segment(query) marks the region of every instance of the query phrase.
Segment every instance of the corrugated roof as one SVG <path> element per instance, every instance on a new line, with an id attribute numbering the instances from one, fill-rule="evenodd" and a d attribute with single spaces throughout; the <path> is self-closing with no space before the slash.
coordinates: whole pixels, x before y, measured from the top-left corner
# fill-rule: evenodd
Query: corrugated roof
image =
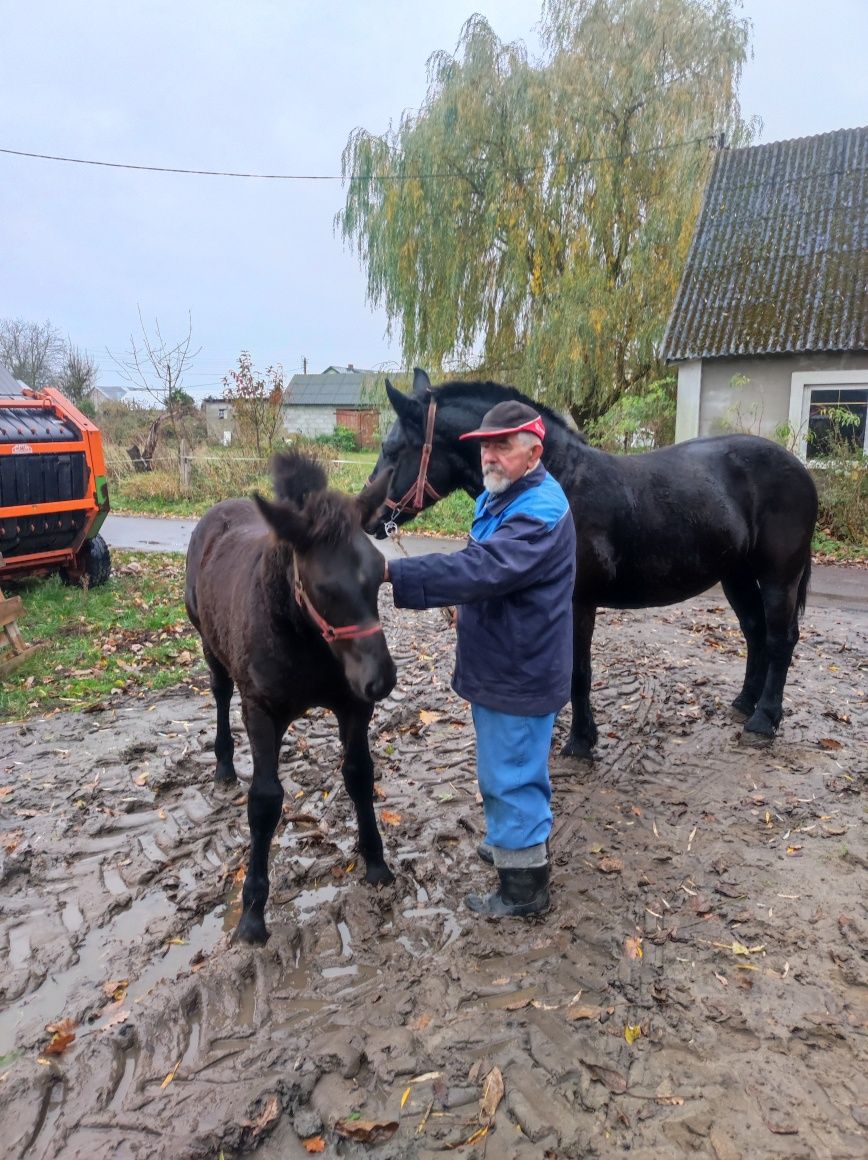
<path id="1" fill-rule="evenodd" d="M 7 368 L 0 363 L 0 395 L 7 396 L 20 396 L 22 393 L 22 386 L 7 369 Z"/>
<path id="2" fill-rule="evenodd" d="M 365 405 L 367 401 L 362 396 L 362 390 L 366 377 L 372 376 L 374 372 L 356 371 L 345 373 L 331 371 L 323 374 L 297 374 L 293 376 L 284 394 L 285 405 L 308 406 L 316 405 L 331 406 L 352 406 Z"/>
<path id="3" fill-rule="evenodd" d="M 663 341 L 662 356 L 669 360 L 783 353 L 866 350 L 868 346 L 868 130 L 864 127 L 760 146 L 720 151 L 714 163 L 680 286 Z"/>

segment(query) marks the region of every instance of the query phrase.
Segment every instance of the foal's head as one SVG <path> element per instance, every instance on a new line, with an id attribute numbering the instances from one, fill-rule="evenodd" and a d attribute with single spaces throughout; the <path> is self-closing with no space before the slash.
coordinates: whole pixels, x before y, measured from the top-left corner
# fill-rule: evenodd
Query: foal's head
<path id="1" fill-rule="evenodd" d="M 327 489 L 327 478 L 320 464 L 308 456 L 294 452 L 276 456 L 272 464 L 277 502 L 270 502 L 257 495 L 254 501 L 275 535 L 293 548 L 293 561 L 287 569 L 287 583 L 296 590 L 300 614 L 320 632 L 341 665 L 352 692 L 362 700 L 375 701 L 387 696 L 396 683 L 396 669 L 379 626 L 377 596 L 383 577 L 383 558 L 362 530 L 386 500 L 390 473 L 385 473 L 356 497 Z"/>

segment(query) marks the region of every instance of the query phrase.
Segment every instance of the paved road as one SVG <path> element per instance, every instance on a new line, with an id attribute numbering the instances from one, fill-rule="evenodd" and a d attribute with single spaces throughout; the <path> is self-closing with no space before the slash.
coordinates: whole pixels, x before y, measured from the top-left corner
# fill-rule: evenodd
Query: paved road
<path id="1" fill-rule="evenodd" d="M 196 523 L 195 519 L 171 519 L 125 516 L 110 514 L 103 525 L 102 533 L 110 546 L 123 549 L 185 552 L 192 531 Z M 809 600 L 809 604 L 857 608 L 868 608 L 868 569 L 843 567 L 834 565 L 814 565 Z M 405 534 L 401 539 L 409 555 L 420 555 L 435 551 L 452 552 L 462 547 L 462 539 L 422 536 Z M 399 554 L 392 542 L 374 541 L 385 557 L 392 558 Z"/>

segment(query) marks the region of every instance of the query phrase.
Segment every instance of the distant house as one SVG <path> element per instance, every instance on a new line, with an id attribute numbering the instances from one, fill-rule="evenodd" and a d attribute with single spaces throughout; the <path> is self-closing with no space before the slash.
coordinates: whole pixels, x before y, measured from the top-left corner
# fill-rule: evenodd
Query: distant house
<path id="1" fill-rule="evenodd" d="M 231 402 L 221 397 L 207 397 L 202 401 L 201 409 L 205 419 L 207 437 L 227 446 L 231 444 L 234 432 L 234 426 Z"/>
<path id="2" fill-rule="evenodd" d="M 346 366 L 329 366 L 320 374 L 294 374 L 284 393 L 284 425 L 287 432 L 313 437 L 333 434 L 337 426 L 351 429 L 356 435 L 361 447 L 372 447 L 379 436 L 379 408 L 366 397 L 375 376 L 375 371 L 359 369 L 350 364 Z"/>
<path id="3" fill-rule="evenodd" d="M 823 452 L 824 408 L 837 405 L 851 412 L 856 420 L 847 437 L 857 447 L 868 447 L 868 127 L 722 152 L 717 155 L 663 343 L 662 356 L 678 366 L 677 440 L 739 428 L 775 438 L 789 425 L 789 439 L 804 459 Z"/>
<path id="4" fill-rule="evenodd" d="M 87 396 L 98 413 L 107 403 L 121 403 L 126 399 L 128 392 L 123 386 L 94 386 L 89 391 Z"/>

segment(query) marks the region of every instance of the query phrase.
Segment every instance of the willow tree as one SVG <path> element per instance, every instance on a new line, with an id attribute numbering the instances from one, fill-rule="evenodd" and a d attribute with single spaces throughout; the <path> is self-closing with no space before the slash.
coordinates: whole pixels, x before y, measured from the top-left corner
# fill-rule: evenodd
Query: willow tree
<path id="1" fill-rule="evenodd" d="M 464 363 L 520 385 L 537 398 L 568 408 L 581 425 L 603 414 L 623 393 L 640 389 L 657 371 L 656 351 L 675 292 L 714 148 L 721 138 L 733 145 L 749 141 L 750 129 L 740 116 L 737 90 L 748 47 L 748 25 L 736 16 L 733 0 L 544 0 L 541 25 L 544 57 L 531 63 L 522 45 L 502 43 L 481 15 L 466 22 L 455 54 L 435 53 L 428 62 L 428 91 L 420 110 L 403 114 L 398 126 L 380 137 L 356 128 L 342 155 L 347 199 L 335 222 L 345 239 L 355 244 L 366 271 L 369 300 L 385 307 L 390 328 L 400 332 L 405 360 L 437 368 Z"/>

